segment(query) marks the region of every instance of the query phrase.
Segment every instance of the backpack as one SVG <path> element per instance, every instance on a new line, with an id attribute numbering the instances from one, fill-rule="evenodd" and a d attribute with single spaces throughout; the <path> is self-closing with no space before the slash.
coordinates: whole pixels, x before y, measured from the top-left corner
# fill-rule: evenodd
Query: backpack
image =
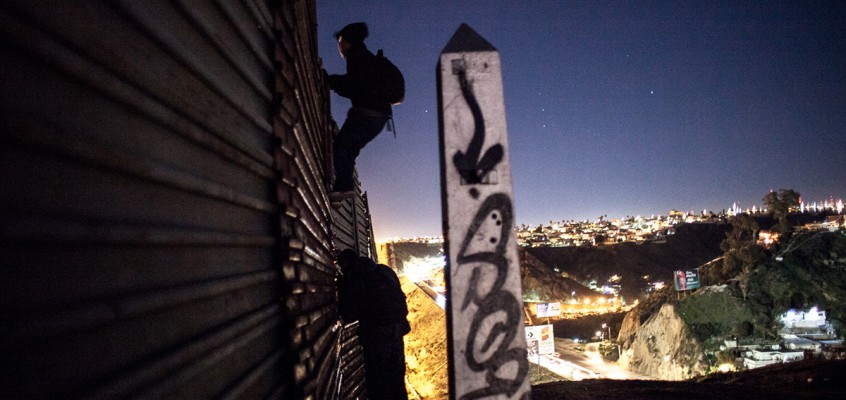
<path id="1" fill-rule="evenodd" d="M 405 81 L 402 73 L 388 58 L 383 55 L 383 51 L 381 48 L 375 56 L 373 68 L 374 70 L 374 90 L 377 97 L 392 105 L 400 105 L 404 99 L 405 93 Z"/>

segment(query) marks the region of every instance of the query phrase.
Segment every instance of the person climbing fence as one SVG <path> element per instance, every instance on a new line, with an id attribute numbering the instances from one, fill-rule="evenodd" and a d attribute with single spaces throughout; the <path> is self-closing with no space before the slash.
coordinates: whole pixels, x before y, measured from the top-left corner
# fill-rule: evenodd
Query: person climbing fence
<path id="1" fill-rule="evenodd" d="M 361 21 L 346 26 L 335 34 L 340 55 L 346 60 L 346 75 L 330 75 L 323 69 L 324 77 L 330 89 L 339 95 L 350 99 L 352 105 L 333 145 L 333 160 L 335 172 L 335 181 L 329 197 L 334 204 L 355 196 L 353 173 L 355 161 L 361 150 L 381 132 L 392 116 L 391 106 L 399 104 L 404 98 L 405 90 L 404 78 L 398 68 L 383 55 L 381 50 L 375 55 L 368 49 L 364 42 L 369 33 L 367 25 Z"/>

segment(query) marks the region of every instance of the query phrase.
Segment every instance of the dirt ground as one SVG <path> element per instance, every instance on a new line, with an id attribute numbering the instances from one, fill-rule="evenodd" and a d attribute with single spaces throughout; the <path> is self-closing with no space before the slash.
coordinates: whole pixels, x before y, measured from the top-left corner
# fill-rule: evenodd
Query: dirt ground
<path id="1" fill-rule="evenodd" d="M 407 297 L 407 303 L 409 311 L 408 317 L 412 330 L 404 339 L 406 351 L 406 375 L 408 382 L 410 399 L 448 399 L 448 378 L 445 313 L 435 302 L 412 282 L 401 276 L 402 288 Z"/>

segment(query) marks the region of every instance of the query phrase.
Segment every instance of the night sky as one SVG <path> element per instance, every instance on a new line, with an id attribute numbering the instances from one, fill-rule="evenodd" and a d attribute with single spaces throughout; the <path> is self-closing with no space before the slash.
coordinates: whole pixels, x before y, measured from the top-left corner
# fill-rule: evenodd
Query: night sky
<path id="1" fill-rule="evenodd" d="M 366 43 L 373 52 L 381 48 L 405 74 L 407 85 L 406 101 L 394 110 L 398 138 L 386 130 L 365 148 L 356 163 L 369 200 L 377 239 L 441 234 L 436 72 L 439 54 L 461 23 L 466 23 L 499 50 L 501 56 L 517 224 L 535 225 L 552 221 L 665 214 L 671 209 L 721 211 L 736 202 L 744 208 L 759 204 L 769 189 L 793 188 L 808 202 L 846 195 L 846 2 L 786 1 L 653 2 L 649 1 L 326 1 L 317 0 L 319 52 L 329 73 L 344 73 L 333 34 L 349 22 L 366 21 L 372 31 Z M 333 94 L 332 105 L 336 121 L 341 125 L 350 101 Z"/>

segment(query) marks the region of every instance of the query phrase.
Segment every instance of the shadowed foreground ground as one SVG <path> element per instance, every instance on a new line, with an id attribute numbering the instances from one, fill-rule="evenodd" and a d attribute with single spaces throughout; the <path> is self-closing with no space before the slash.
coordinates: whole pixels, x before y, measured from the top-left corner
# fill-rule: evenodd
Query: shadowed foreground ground
<path id="1" fill-rule="evenodd" d="M 629 399 L 633 400 L 674 399 L 688 400 L 709 399 L 727 400 L 731 399 L 754 400 L 797 399 L 846 399 L 846 360 L 830 361 L 818 361 L 817 360 L 772 366 L 742 373 L 728 374 L 708 379 L 703 382 L 630 381 L 608 380 L 588 380 L 577 382 L 561 382 L 537 385 L 532 387 L 532 400 L 564 400 Z"/>

